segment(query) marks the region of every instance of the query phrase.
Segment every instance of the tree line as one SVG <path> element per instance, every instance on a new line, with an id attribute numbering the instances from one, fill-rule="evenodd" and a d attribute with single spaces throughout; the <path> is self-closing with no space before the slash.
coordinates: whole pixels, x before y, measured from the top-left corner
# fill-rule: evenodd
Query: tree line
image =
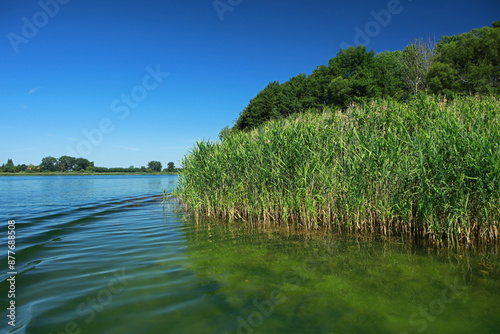
<path id="1" fill-rule="evenodd" d="M 277 81 L 271 82 L 252 99 L 236 121 L 233 129 L 225 128 L 221 131 L 221 138 L 230 130 L 248 130 L 258 126 L 270 119 L 275 119 L 310 110 L 321 110 L 326 106 L 344 108 L 353 103 L 378 98 L 393 98 L 404 103 L 420 93 L 442 95 L 449 99 L 459 95 L 500 95 L 500 21 L 496 21 L 489 27 L 478 28 L 466 33 L 450 36 L 443 36 L 439 42 L 419 40 L 414 41 L 402 51 L 375 53 L 364 46 L 350 47 L 339 51 L 335 58 L 330 59 L 327 65 L 318 66 L 310 75 L 300 74 L 281 84 Z"/>
<path id="2" fill-rule="evenodd" d="M 36 166 L 32 164 L 28 165 L 24 164 L 14 165 L 13 160 L 12 159 L 8 159 L 7 163 L 2 165 L 0 169 L 0 172 L 7 173 L 16 173 L 23 172 L 27 173 L 68 172 L 105 173 L 128 173 L 169 172 L 174 173 L 180 171 L 180 168 L 176 168 L 174 162 L 168 162 L 167 167 L 162 170 L 162 164 L 158 161 L 151 161 L 145 166 L 137 167 L 131 166 L 127 168 L 117 167 L 107 168 L 109 167 L 96 167 L 93 161 L 83 158 L 77 158 L 69 156 L 62 156 L 59 158 L 48 156 L 43 158 L 40 164 Z"/>

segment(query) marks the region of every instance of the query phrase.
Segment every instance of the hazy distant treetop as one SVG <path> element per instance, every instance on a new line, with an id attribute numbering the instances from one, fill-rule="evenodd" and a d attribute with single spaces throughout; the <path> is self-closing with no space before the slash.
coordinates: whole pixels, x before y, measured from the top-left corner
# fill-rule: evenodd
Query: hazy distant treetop
<path id="1" fill-rule="evenodd" d="M 168 162 L 167 167 L 167 171 L 170 172 L 175 172 L 176 168 L 175 170 L 175 166 L 174 162 Z"/>
<path id="2" fill-rule="evenodd" d="M 157 161 L 150 161 L 148 164 L 148 168 L 155 172 L 161 172 L 162 168 L 162 166 L 161 162 Z"/>

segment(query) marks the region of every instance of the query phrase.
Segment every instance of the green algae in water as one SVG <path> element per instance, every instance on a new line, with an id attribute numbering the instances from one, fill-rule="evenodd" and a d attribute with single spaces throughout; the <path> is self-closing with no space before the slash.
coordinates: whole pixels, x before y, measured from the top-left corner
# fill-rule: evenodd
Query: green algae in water
<path id="1" fill-rule="evenodd" d="M 393 241 L 381 241 L 323 234 L 315 236 L 296 235 L 277 230 L 250 229 L 243 224 L 200 224 L 186 236 L 189 244 L 189 253 L 193 260 L 191 269 L 200 276 L 211 280 L 214 289 L 204 292 L 207 299 L 216 298 L 221 299 L 219 323 L 224 323 L 222 333 L 469 333 L 494 333 L 500 326 L 500 282 L 499 257 L 495 251 L 473 252 L 469 251 L 433 250 Z"/>
<path id="2" fill-rule="evenodd" d="M 272 228 L 252 228 L 247 224 L 181 222 L 183 215 L 177 216 L 159 204 L 156 210 L 136 208 L 128 213 L 129 220 L 124 220 L 120 211 L 84 226 L 39 250 L 42 263 L 19 276 L 17 282 L 22 289 L 17 299 L 20 315 L 33 317 L 27 324 L 27 333 L 64 333 L 73 327 L 77 333 L 195 333 L 199 334 L 222 333 L 471 333 L 496 333 L 500 325 L 500 262 L 497 249 L 448 251 L 421 247 L 392 240 L 379 240 L 327 234 L 298 233 Z M 110 283 L 123 272 L 127 285 L 118 291 L 111 290 Z M 93 311 L 87 306 L 89 299 L 103 299 Z M 83 248 L 99 255 L 89 260 L 87 252 L 74 252 Z M 158 219 L 158 214 L 166 216 L 164 220 Z M 32 305 L 30 313 L 23 308 Z M 29 260 L 20 258 L 21 263 Z"/>

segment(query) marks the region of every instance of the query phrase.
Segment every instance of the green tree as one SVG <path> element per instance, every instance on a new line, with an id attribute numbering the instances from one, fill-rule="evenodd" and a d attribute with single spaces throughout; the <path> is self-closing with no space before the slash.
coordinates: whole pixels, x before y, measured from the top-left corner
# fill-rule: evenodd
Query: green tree
<path id="1" fill-rule="evenodd" d="M 363 98 L 372 98 L 381 96 L 382 92 L 378 84 L 377 73 L 375 70 L 375 53 L 372 51 L 368 52 L 365 46 L 351 47 L 347 49 L 341 49 L 337 56 L 329 61 L 329 66 L 330 72 L 333 76 L 327 87 L 327 103 L 341 107 L 345 107 L 353 102 Z"/>
<path id="2" fill-rule="evenodd" d="M 14 173 L 16 172 L 15 167 L 11 166 L 7 166 L 3 167 L 2 171 L 6 173 Z"/>
<path id="3" fill-rule="evenodd" d="M 225 126 L 220 132 L 218 136 L 220 141 L 224 141 L 230 134 L 231 132 L 231 128 L 229 126 Z"/>
<path id="4" fill-rule="evenodd" d="M 327 89 L 326 89 L 333 78 L 333 76 L 329 68 L 324 65 L 319 65 L 313 72 L 309 77 L 310 94 L 317 99 L 318 106 L 323 106 L 329 103 Z"/>
<path id="5" fill-rule="evenodd" d="M 252 129 L 268 120 L 283 117 L 287 117 L 291 114 L 319 108 L 325 105 L 332 105 L 344 106 L 358 97 L 369 97 L 382 95 L 377 86 L 377 77 L 373 71 L 374 51 L 367 52 L 366 47 L 360 46 L 341 50 L 336 57 L 330 60 L 328 66 L 323 65 L 316 68 L 308 78 L 305 74 L 299 74 L 281 85 L 276 81 L 270 83 L 250 101 L 248 105 L 240 114 L 234 128 L 238 130 Z"/>
<path id="6" fill-rule="evenodd" d="M 76 158 L 68 156 L 61 156 L 58 160 L 58 167 L 59 171 L 66 172 L 71 171 L 74 169 L 76 161 Z"/>
<path id="7" fill-rule="evenodd" d="M 342 76 L 338 76 L 329 83 L 327 87 L 328 95 L 328 99 L 329 103 L 334 105 L 343 107 L 348 105 L 349 103 L 353 101 L 355 97 L 353 91 L 354 93 L 354 80 L 347 78 L 343 78 Z"/>
<path id="8" fill-rule="evenodd" d="M 468 33 L 455 36 L 445 36 L 437 45 L 432 41 L 416 40 L 402 51 L 375 53 L 364 46 L 350 47 L 346 49 L 341 49 L 335 57 L 329 60 L 328 66 L 320 65 L 308 76 L 300 74 L 281 84 L 277 81 L 271 82 L 251 100 L 236 120 L 233 130 L 250 130 L 269 120 L 288 116 L 294 113 L 307 111 L 309 109 L 319 109 L 324 106 L 335 106 L 343 108 L 354 102 L 364 101 L 368 99 L 392 97 L 402 101 L 421 92 L 428 92 L 449 95 L 462 92 L 490 94 L 500 92 L 500 21 L 495 21 L 491 27 L 472 30 Z"/>
<path id="9" fill-rule="evenodd" d="M 47 156 L 49 157 L 44 157 L 41 162 L 40 167 L 41 171 L 53 172 L 57 170 L 57 166 L 58 162 L 57 159 L 51 156 Z"/>
<path id="10" fill-rule="evenodd" d="M 313 86 L 308 77 L 304 74 L 299 74 L 288 81 L 280 85 L 281 89 L 279 96 L 281 100 L 279 104 L 281 116 L 286 117 L 295 113 L 302 112 L 309 109 L 318 108 L 320 105 L 319 99 L 313 95 Z"/>
<path id="11" fill-rule="evenodd" d="M 16 172 L 16 167 L 15 169 L 13 161 L 12 159 L 8 159 L 7 164 L 3 164 L 1 168 L 0 167 L 0 171 L 7 173 L 14 173 Z M 18 168 L 17 168 L 18 171 L 20 169 Z"/>
<path id="12" fill-rule="evenodd" d="M 170 172 L 175 172 L 176 170 L 174 162 L 168 162 L 167 167 L 167 171 Z"/>
<path id="13" fill-rule="evenodd" d="M 401 84 L 397 70 L 396 57 L 391 53 L 382 54 L 381 56 L 375 56 L 374 50 L 368 51 L 365 46 L 351 47 L 347 49 L 341 49 L 335 58 L 330 59 L 328 67 L 321 67 L 317 68 L 310 77 L 315 90 L 318 91 L 318 82 L 320 86 L 319 93 L 324 104 L 341 107 L 345 107 L 353 102 L 369 98 L 373 98 L 392 95 L 394 91 L 398 91 Z"/>
<path id="14" fill-rule="evenodd" d="M 395 51 L 393 52 L 387 51 L 375 55 L 372 67 L 373 76 L 375 80 L 374 85 L 378 87 L 378 92 L 380 96 L 385 98 L 390 97 L 400 100 L 407 97 L 407 90 L 406 85 L 403 80 L 402 55 L 402 51 Z"/>
<path id="15" fill-rule="evenodd" d="M 462 85 L 458 79 L 459 79 L 457 71 L 449 64 L 439 62 L 435 62 L 431 67 L 427 75 L 427 80 L 430 92 L 435 94 L 444 95 L 450 97 L 457 93 L 464 91 Z"/>
<path id="16" fill-rule="evenodd" d="M 500 36 L 499 21 L 492 23 L 493 27 L 485 27 L 462 34 L 454 36 L 446 36 L 441 39 L 437 46 L 437 60 L 442 63 L 450 65 L 456 72 L 456 82 L 462 86 L 466 92 L 487 94 L 500 92 Z"/>
<path id="17" fill-rule="evenodd" d="M 91 162 L 87 159 L 83 158 L 76 158 L 75 160 L 73 169 L 76 171 L 81 171 L 86 170 L 90 167 L 94 167 L 94 162 Z"/>
<path id="18" fill-rule="evenodd" d="M 351 46 L 347 49 L 341 49 L 335 58 L 330 59 L 328 66 L 333 76 L 336 77 L 340 76 L 345 79 L 353 78 L 360 72 L 371 66 L 375 54 L 373 50 L 368 53 L 366 46 L 360 46 L 354 47 Z"/>
<path id="19" fill-rule="evenodd" d="M 148 169 L 149 169 L 154 172 L 161 172 L 162 168 L 162 166 L 161 162 L 157 161 L 150 161 L 148 164 Z"/>
<path id="20" fill-rule="evenodd" d="M 85 171 L 89 173 L 95 173 L 96 171 L 96 166 L 95 168 L 92 164 L 92 166 L 89 166 L 85 168 Z"/>
<path id="21" fill-rule="evenodd" d="M 275 81 L 270 83 L 250 101 L 247 107 L 243 110 L 234 127 L 239 130 L 244 130 L 253 128 L 261 124 L 270 119 L 279 118 L 284 112 L 281 107 L 281 102 L 283 101 L 282 92 L 279 82 Z"/>

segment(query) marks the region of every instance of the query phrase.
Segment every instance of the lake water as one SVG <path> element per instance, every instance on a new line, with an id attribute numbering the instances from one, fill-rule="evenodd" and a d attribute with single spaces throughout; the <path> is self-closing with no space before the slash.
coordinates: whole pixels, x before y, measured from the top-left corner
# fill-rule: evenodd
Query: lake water
<path id="1" fill-rule="evenodd" d="M 32 176 L 28 177 L 0 177 L 0 207 L 2 263 L 0 290 L 3 311 L 0 323 L 0 333 L 264 333 L 500 333 L 500 259 L 497 248 L 451 251 L 420 247 L 395 239 L 386 241 L 345 236 L 304 233 L 269 227 L 257 228 L 250 224 L 215 222 L 188 218 L 175 207 L 175 202 L 163 208 L 161 196 L 162 189 L 173 190 L 177 176 Z M 15 220 L 15 278 L 9 280 L 7 261 L 8 220 Z M 15 300 L 15 327 L 8 324 L 9 302 Z M 15 298 L 7 297 L 11 288 L 15 289 Z"/>

